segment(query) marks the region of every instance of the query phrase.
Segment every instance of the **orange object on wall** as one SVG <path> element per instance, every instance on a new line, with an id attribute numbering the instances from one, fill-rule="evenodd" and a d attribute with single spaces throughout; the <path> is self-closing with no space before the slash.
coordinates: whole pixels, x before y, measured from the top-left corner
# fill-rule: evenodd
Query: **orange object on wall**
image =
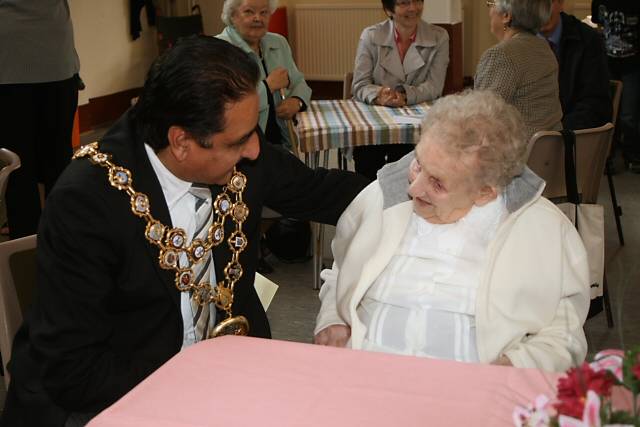
<path id="1" fill-rule="evenodd" d="M 288 31 L 287 14 L 286 7 L 282 6 L 277 8 L 272 14 L 269 22 L 268 31 L 280 34 L 286 38 L 288 38 Z"/>
<path id="2" fill-rule="evenodd" d="M 74 150 L 80 147 L 80 133 L 79 118 L 78 109 L 76 109 L 72 133 L 72 147 Z"/>

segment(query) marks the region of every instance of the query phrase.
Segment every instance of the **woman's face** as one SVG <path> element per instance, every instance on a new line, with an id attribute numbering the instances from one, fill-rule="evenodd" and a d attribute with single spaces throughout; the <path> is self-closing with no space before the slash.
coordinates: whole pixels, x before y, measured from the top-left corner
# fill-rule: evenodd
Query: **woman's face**
<path id="1" fill-rule="evenodd" d="M 267 31 L 271 12 L 269 6 L 269 0 L 244 0 L 236 10 L 232 13 L 231 20 L 233 25 L 244 40 L 251 46 L 257 45 L 260 41 Z"/>
<path id="2" fill-rule="evenodd" d="M 498 40 L 502 40 L 505 34 L 504 27 L 508 20 L 508 14 L 500 13 L 494 5 L 489 7 L 490 29 L 493 34 Z"/>
<path id="3" fill-rule="evenodd" d="M 410 28 L 414 29 L 417 28 L 418 23 L 421 18 L 424 4 L 422 0 L 396 0 L 393 13 L 390 14 L 395 24 L 406 28 Z"/>
<path id="4" fill-rule="evenodd" d="M 487 202 L 482 198 L 482 192 L 472 182 L 473 166 L 467 164 L 447 151 L 440 143 L 436 142 L 430 132 L 427 132 L 416 147 L 416 158 L 411 164 L 409 172 L 409 195 L 413 198 L 414 212 L 431 223 L 438 224 L 453 223 L 464 217 L 475 204 L 481 205 Z"/>

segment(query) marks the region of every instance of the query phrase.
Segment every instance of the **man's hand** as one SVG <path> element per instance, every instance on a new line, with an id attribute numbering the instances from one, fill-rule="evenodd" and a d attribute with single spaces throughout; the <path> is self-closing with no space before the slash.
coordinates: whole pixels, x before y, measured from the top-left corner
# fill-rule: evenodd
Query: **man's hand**
<path id="1" fill-rule="evenodd" d="M 278 118 L 287 120 L 292 118 L 300 109 L 300 101 L 296 98 L 292 97 L 284 100 L 280 103 L 276 109 L 276 114 Z"/>
<path id="2" fill-rule="evenodd" d="M 345 347 L 346 344 L 350 337 L 351 331 L 349 326 L 343 325 L 332 325 L 325 328 L 316 334 L 314 338 L 314 344 L 331 346 L 338 347 Z"/>
<path id="3" fill-rule="evenodd" d="M 287 70 L 283 67 L 277 67 L 267 76 L 266 80 L 270 90 L 273 93 L 283 88 L 287 88 L 289 84 L 289 79 Z"/>

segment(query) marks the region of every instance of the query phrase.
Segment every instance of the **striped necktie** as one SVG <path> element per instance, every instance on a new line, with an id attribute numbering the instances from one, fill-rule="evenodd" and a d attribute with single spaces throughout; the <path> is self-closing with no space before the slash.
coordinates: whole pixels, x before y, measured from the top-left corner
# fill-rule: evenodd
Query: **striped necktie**
<path id="1" fill-rule="evenodd" d="M 195 199 L 195 231 L 191 240 L 198 238 L 205 241 L 207 237 L 208 230 L 212 222 L 212 214 L 211 193 L 208 187 L 201 184 L 193 184 L 190 188 L 189 192 Z M 206 338 L 208 330 L 210 314 L 210 305 L 203 306 L 196 303 L 192 297 L 191 302 L 193 317 L 193 321 L 196 337 L 196 341 L 200 341 Z M 195 279 L 194 283 L 198 284 L 202 281 L 210 282 L 210 269 L 212 262 L 212 252 L 209 252 L 200 262 L 192 266 L 192 269 Z"/>

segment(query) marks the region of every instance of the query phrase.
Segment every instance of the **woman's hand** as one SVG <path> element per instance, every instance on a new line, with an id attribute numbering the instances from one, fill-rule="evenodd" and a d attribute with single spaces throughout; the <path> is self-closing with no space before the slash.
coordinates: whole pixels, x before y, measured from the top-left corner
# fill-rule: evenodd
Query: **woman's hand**
<path id="1" fill-rule="evenodd" d="M 269 87 L 272 93 L 274 93 L 279 90 L 283 88 L 287 88 L 289 86 L 289 82 L 288 71 L 283 67 L 277 67 L 267 76 L 266 80 Z"/>
<path id="2" fill-rule="evenodd" d="M 389 87 L 382 87 L 378 93 L 377 97 L 374 99 L 374 103 L 378 105 L 392 107 L 401 107 L 406 105 L 406 95 Z"/>
<path id="3" fill-rule="evenodd" d="M 392 99 L 393 99 L 393 93 L 394 91 L 389 87 L 382 87 L 379 91 L 377 96 L 374 100 L 374 104 L 380 105 L 382 106 L 386 106 L 388 102 Z"/>
<path id="4" fill-rule="evenodd" d="M 300 101 L 296 98 L 292 97 L 285 99 L 280 103 L 276 109 L 276 114 L 278 118 L 287 120 L 292 118 L 299 111 L 301 106 Z"/>
<path id="5" fill-rule="evenodd" d="M 346 344 L 350 337 L 351 331 L 349 326 L 343 325 L 332 325 L 325 328 L 316 334 L 314 338 L 314 344 L 331 346 L 338 347 L 345 347 Z"/>
<path id="6" fill-rule="evenodd" d="M 491 363 L 491 364 L 495 365 L 506 366 L 513 366 L 512 362 L 510 360 L 507 356 L 503 355 L 501 355 L 498 359 Z"/>

